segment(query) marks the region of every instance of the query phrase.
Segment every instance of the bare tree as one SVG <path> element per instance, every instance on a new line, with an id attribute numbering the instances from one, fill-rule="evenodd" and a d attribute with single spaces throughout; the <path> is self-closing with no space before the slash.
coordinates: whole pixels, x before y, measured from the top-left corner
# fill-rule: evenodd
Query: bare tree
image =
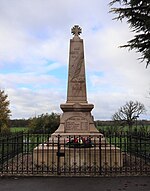
<path id="1" fill-rule="evenodd" d="M 142 114 L 146 112 L 145 106 L 141 103 L 137 101 L 133 102 L 134 101 L 130 101 L 128 102 L 117 111 L 119 112 L 117 112 L 112 116 L 113 120 L 119 122 L 127 124 L 129 127 L 129 131 L 133 130 L 132 129 L 133 124 L 134 124 L 137 119 L 138 117 L 139 119 L 140 114 Z"/>

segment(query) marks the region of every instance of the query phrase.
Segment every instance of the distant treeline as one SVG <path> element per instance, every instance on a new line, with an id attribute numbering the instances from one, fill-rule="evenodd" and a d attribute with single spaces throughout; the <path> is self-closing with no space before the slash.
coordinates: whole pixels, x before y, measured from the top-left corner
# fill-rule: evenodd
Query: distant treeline
<path id="1" fill-rule="evenodd" d="M 28 119 L 10 119 L 9 122 L 10 127 L 28 127 L 30 120 Z"/>
<path id="2" fill-rule="evenodd" d="M 28 127 L 30 120 L 31 119 L 13 119 L 9 120 L 10 127 Z M 114 121 L 108 120 L 106 121 L 96 120 L 95 123 L 96 126 L 110 126 L 114 125 Z M 137 125 L 150 125 L 150 121 L 148 120 L 138 120 L 137 123 Z"/>
<path id="3" fill-rule="evenodd" d="M 97 126 L 113 126 L 114 125 L 114 121 L 110 120 L 105 121 L 97 120 L 95 122 L 96 127 Z M 137 125 L 145 125 L 143 126 L 147 125 L 150 125 L 150 121 L 148 120 L 137 120 L 136 124 L 137 122 Z"/>

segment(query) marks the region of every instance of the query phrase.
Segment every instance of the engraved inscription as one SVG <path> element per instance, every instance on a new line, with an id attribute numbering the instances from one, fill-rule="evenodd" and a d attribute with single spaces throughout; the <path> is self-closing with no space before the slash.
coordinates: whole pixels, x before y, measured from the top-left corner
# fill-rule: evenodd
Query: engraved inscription
<path id="1" fill-rule="evenodd" d="M 66 132 L 87 132 L 89 128 L 88 122 L 85 118 L 78 116 L 80 117 L 75 116 L 77 117 L 72 117 L 67 120 L 66 123 L 65 128 Z"/>
<path id="2" fill-rule="evenodd" d="M 72 51 L 70 53 L 71 57 L 73 60 L 74 61 L 78 58 L 78 56 L 80 53 L 80 47 L 74 47 Z M 72 64 L 74 65 L 75 63 Z"/>
<path id="3" fill-rule="evenodd" d="M 81 122 L 81 126 L 82 130 L 85 130 L 86 131 L 88 124 L 87 122 Z"/>
<path id="4" fill-rule="evenodd" d="M 76 96 L 74 97 L 79 96 L 84 96 L 83 85 L 85 84 L 82 82 L 73 82 L 72 85 L 72 92 L 73 96 Z"/>

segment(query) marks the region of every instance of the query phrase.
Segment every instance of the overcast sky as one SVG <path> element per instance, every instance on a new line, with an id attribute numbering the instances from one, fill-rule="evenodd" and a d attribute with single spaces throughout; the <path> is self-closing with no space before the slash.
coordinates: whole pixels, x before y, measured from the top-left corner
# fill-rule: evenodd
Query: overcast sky
<path id="1" fill-rule="evenodd" d="M 72 37 L 70 30 L 76 23 L 80 26 L 83 32 L 80 37 L 84 39 L 85 60 L 86 68 L 86 75 L 88 98 L 88 102 L 94 104 L 93 114 L 95 119 L 105 120 L 110 119 L 115 112 L 129 100 L 138 101 L 144 104 L 147 110 L 147 114 L 141 116 L 141 118 L 150 119 L 150 100 L 149 96 L 150 88 L 150 84 L 149 77 L 150 69 L 145 69 L 145 64 L 136 59 L 140 56 L 133 51 L 131 52 L 125 49 L 117 48 L 124 44 L 133 37 L 133 35 L 125 22 L 113 21 L 112 19 L 115 15 L 109 14 L 110 7 L 108 6 L 109 0 L 54 0 L 0 0 L 0 89 L 4 89 L 8 95 L 10 102 L 10 107 L 12 114 L 11 118 L 27 118 L 44 113 L 52 113 L 50 112 L 63 113 L 60 109 L 60 104 L 66 102 L 67 82 L 69 51 L 69 42 Z"/>

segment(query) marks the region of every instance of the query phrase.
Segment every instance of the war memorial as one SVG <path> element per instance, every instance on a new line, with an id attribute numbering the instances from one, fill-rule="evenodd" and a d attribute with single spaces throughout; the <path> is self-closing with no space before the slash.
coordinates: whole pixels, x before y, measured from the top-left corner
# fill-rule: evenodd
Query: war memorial
<path id="1" fill-rule="evenodd" d="M 113 167 L 121 167 L 123 164 L 123 157 L 120 149 L 108 143 L 103 135 L 96 128 L 94 124 L 93 116 L 91 114 L 92 109 L 95 108 L 93 104 L 88 103 L 87 99 L 86 78 L 85 64 L 84 53 L 84 46 L 83 41 L 80 37 L 82 30 L 77 24 L 71 30 L 73 37 L 70 41 L 69 60 L 68 79 L 67 98 L 66 103 L 61 104 L 60 107 L 63 112 L 60 119 L 60 124 L 58 128 L 51 136 L 48 143 L 38 145 L 34 150 L 33 153 L 34 164 L 39 166 L 44 164 L 46 166 L 51 167 L 56 163 L 59 168 L 66 169 L 71 168 L 75 169 L 75 165 L 78 168 L 85 168 L 92 167 L 97 168 L 104 167 L 102 168 Z"/>
<path id="2" fill-rule="evenodd" d="M 66 103 L 59 104 L 62 111 L 58 128 L 53 134 L 43 131 L 41 133 L 37 132 L 20 132 L 1 137 L 0 142 L 0 176 L 15 175 L 19 176 L 22 175 L 58 176 L 56 175 L 69 176 L 114 176 L 119 175 L 123 176 L 140 175 L 150 175 L 150 156 L 149 152 L 150 136 L 149 132 L 133 132 L 122 130 L 115 131 L 112 129 L 102 130 L 98 131 L 95 125 L 93 116 L 91 112 L 94 107 L 94 105 L 88 102 L 86 84 L 86 76 L 84 50 L 83 40 L 80 36 L 82 30 L 77 24 L 71 30 L 73 37 L 70 41 L 68 72 L 67 94 Z"/>

